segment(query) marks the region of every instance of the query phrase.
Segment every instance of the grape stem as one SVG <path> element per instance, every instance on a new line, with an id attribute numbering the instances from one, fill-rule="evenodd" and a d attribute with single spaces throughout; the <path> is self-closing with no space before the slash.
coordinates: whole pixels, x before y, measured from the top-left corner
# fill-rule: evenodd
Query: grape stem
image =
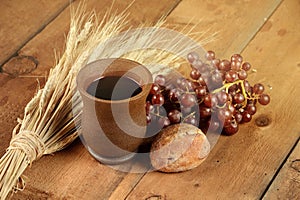
<path id="1" fill-rule="evenodd" d="M 225 102 L 224 104 L 220 106 L 218 105 L 215 106 L 220 109 L 225 108 L 226 104 Z"/>
<path id="2" fill-rule="evenodd" d="M 229 88 L 234 85 L 239 84 L 240 84 L 243 96 L 245 97 L 245 101 L 242 104 L 242 108 L 246 107 L 247 105 L 247 99 L 254 99 L 250 97 L 247 96 L 249 96 L 245 89 L 243 82 L 243 80 L 237 80 L 237 81 L 230 83 L 226 83 L 221 87 L 217 89 L 215 89 L 212 93 L 214 94 L 219 92 L 223 90 L 224 89 L 225 89 L 227 94 L 229 89 Z M 255 96 L 254 98 L 256 98 Z"/>
<path id="3" fill-rule="evenodd" d="M 160 115 L 158 111 L 158 113 L 154 112 L 150 112 L 149 114 L 159 117 L 164 117 Z"/>
<path id="4" fill-rule="evenodd" d="M 157 113 L 155 114 L 159 116 L 159 107 L 157 107 L 156 110 Z"/>
<path id="5" fill-rule="evenodd" d="M 182 121 L 183 121 L 192 116 L 195 114 L 195 111 L 193 112 L 188 115 L 184 117 Z"/>
<path id="6" fill-rule="evenodd" d="M 237 80 L 237 81 L 230 83 L 225 83 L 222 87 L 215 89 L 212 93 L 214 94 L 219 92 L 223 90 L 224 88 L 228 94 L 228 89 L 232 86 L 236 84 L 239 84 L 240 83 L 242 87 L 242 90 L 244 88 L 242 83 L 244 82 L 241 80 Z"/>

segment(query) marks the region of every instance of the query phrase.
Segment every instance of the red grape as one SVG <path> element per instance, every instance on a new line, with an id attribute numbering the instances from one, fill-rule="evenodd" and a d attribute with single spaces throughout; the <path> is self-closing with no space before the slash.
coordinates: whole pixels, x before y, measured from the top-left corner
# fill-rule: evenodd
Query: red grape
<path id="1" fill-rule="evenodd" d="M 215 71 L 211 72 L 211 79 L 214 84 L 220 84 L 218 85 L 222 84 L 223 79 L 222 74 L 219 70 L 213 70 Z"/>
<path id="2" fill-rule="evenodd" d="M 266 94 L 261 94 L 258 100 L 258 101 L 261 105 L 265 105 L 269 104 L 270 100 L 270 96 Z"/>
<path id="3" fill-rule="evenodd" d="M 238 78 L 237 72 L 233 70 L 230 70 L 226 72 L 225 77 L 225 78 L 227 82 L 233 82 L 237 80 Z"/>
<path id="4" fill-rule="evenodd" d="M 246 92 L 250 92 L 251 91 L 251 87 L 250 83 L 246 80 L 245 79 L 243 84 L 246 91 Z"/>
<path id="5" fill-rule="evenodd" d="M 235 119 L 237 123 L 241 123 L 243 118 L 243 115 L 240 113 L 236 113 L 234 116 Z"/>
<path id="6" fill-rule="evenodd" d="M 170 100 L 174 102 L 178 101 L 178 99 L 181 95 L 182 91 L 180 89 L 174 88 L 169 91 L 169 96 Z"/>
<path id="7" fill-rule="evenodd" d="M 243 57 L 239 54 L 235 54 L 231 56 L 230 61 L 226 59 L 221 60 L 215 56 L 215 52 L 208 51 L 204 56 L 205 60 L 200 60 L 200 55 L 194 52 L 188 54 L 187 59 L 191 67 L 189 78 L 185 78 L 181 77 L 176 80 L 171 80 L 171 76 L 161 75 L 156 75 L 145 105 L 146 113 L 146 119 L 149 126 L 149 131 L 156 133 L 163 128 L 172 124 L 183 122 L 198 126 L 205 134 L 209 131 L 222 131 L 223 134 L 232 135 L 239 131 L 239 124 L 251 121 L 252 117 L 257 111 L 257 102 L 263 105 L 269 104 L 270 100 L 270 96 L 266 94 L 263 84 L 257 83 L 252 86 L 247 79 L 251 64 L 247 62 L 243 62 Z"/>
<path id="8" fill-rule="evenodd" d="M 154 94 L 153 95 L 158 93 L 160 90 L 160 89 L 159 85 L 155 84 L 152 84 L 152 86 L 150 90 L 150 94 Z"/>
<path id="9" fill-rule="evenodd" d="M 207 93 L 206 88 L 205 86 L 198 86 L 200 87 L 196 87 L 195 90 L 196 95 L 198 99 L 200 99 L 204 97 Z"/>
<path id="10" fill-rule="evenodd" d="M 195 95 L 187 93 L 186 93 L 182 95 L 180 100 L 182 105 L 185 107 L 190 107 L 194 106 L 197 102 Z"/>
<path id="11" fill-rule="evenodd" d="M 246 71 L 242 69 L 243 70 L 238 71 L 238 76 L 240 80 L 245 80 L 246 79 L 248 75 Z"/>
<path id="12" fill-rule="evenodd" d="M 211 61 L 211 60 L 215 59 L 215 52 L 211 51 L 207 51 L 206 55 L 205 56 L 206 59 Z"/>
<path id="13" fill-rule="evenodd" d="M 230 61 L 229 61 L 225 59 L 226 60 L 222 60 L 219 65 L 219 70 L 223 70 L 226 71 L 230 70 L 231 65 Z"/>
<path id="14" fill-rule="evenodd" d="M 232 135 L 238 132 L 239 128 L 238 123 L 234 121 L 232 122 L 226 126 L 224 127 L 224 131 L 226 135 Z"/>
<path id="15" fill-rule="evenodd" d="M 254 115 L 256 112 L 256 106 L 253 104 L 248 104 L 246 108 L 246 110 L 249 114 Z"/>
<path id="16" fill-rule="evenodd" d="M 231 61 L 231 69 L 236 71 L 240 70 L 242 63 L 238 61 Z"/>
<path id="17" fill-rule="evenodd" d="M 161 86 L 165 86 L 166 82 L 166 80 L 165 76 L 161 75 L 157 75 L 155 78 L 154 83 L 155 83 Z"/>
<path id="18" fill-rule="evenodd" d="M 233 114 L 237 113 L 236 112 L 236 108 L 233 106 L 235 105 L 233 105 L 229 102 L 227 102 L 227 106 L 226 104 L 228 110 Z"/>
<path id="19" fill-rule="evenodd" d="M 218 100 L 216 96 L 211 94 L 209 94 L 204 97 L 204 101 L 203 101 L 206 106 L 211 108 L 216 106 L 218 104 Z"/>
<path id="20" fill-rule="evenodd" d="M 206 81 L 202 75 L 198 80 L 199 82 L 202 86 L 206 86 L 207 79 Z"/>
<path id="21" fill-rule="evenodd" d="M 260 83 L 256 83 L 253 87 L 253 93 L 258 94 L 262 94 L 264 91 L 264 86 Z"/>
<path id="22" fill-rule="evenodd" d="M 232 114 L 228 109 L 222 108 L 224 109 L 220 109 L 218 113 L 218 117 L 221 122 L 225 122 L 225 123 L 231 120 L 232 118 Z"/>
<path id="23" fill-rule="evenodd" d="M 242 69 L 246 71 L 249 71 L 251 67 L 251 64 L 247 62 L 244 62 L 242 65 Z"/>
<path id="24" fill-rule="evenodd" d="M 158 93 L 156 95 L 155 93 L 152 97 L 152 101 L 151 101 L 153 105 L 160 105 L 160 106 L 164 104 L 164 96 L 162 94 Z"/>
<path id="25" fill-rule="evenodd" d="M 242 122 L 247 122 L 251 121 L 252 117 L 252 116 L 248 111 L 244 111 L 242 115 Z"/>
<path id="26" fill-rule="evenodd" d="M 233 56 L 232 54 L 231 61 L 231 62 L 236 61 L 242 63 L 243 61 L 243 57 L 239 54 L 234 54 Z"/>
<path id="27" fill-rule="evenodd" d="M 237 104 L 243 103 L 245 100 L 245 98 L 242 93 L 236 93 L 233 98 L 234 102 Z"/>
<path id="28" fill-rule="evenodd" d="M 200 117 L 206 118 L 211 116 L 211 108 L 209 108 L 205 106 L 201 106 L 199 109 L 200 115 Z"/>
<path id="29" fill-rule="evenodd" d="M 229 99 L 229 97 L 228 93 L 224 92 L 226 91 L 222 91 L 216 94 L 218 101 L 219 104 L 222 105 L 226 103 Z"/>
<path id="30" fill-rule="evenodd" d="M 187 55 L 187 60 L 191 63 L 195 62 L 194 61 L 199 59 L 199 54 L 195 52 L 192 52 Z"/>
<path id="31" fill-rule="evenodd" d="M 201 75 L 200 71 L 196 68 L 193 68 L 190 73 L 190 77 L 195 80 L 198 80 L 199 79 Z"/>
<path id="32" fill-rule="evenodd" d="M 175 109 L 173 110 L 172 110 L 168 113 L 168 117 L 171 123 L 179 123 L 181 119 L 181 112 Z"/>
<path id="33" fill-rule="evenodd" d="M 211 61 L 211 64 L 216 68 L 218 68 L 220 64 L 221 60 L 220 62 L 220 59 L 215 59 Z"/>

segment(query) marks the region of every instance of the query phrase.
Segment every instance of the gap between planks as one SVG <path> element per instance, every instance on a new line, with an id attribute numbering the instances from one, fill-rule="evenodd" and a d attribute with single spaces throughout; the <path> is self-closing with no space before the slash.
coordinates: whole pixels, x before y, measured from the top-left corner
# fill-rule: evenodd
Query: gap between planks
<path id="1" fill-rule="evenodd" d="M 177 0 L 173 7 L 171 7 L 169 11 L 167 11 L 165 15 L 162 17 L 166 18 L 171 14 L 182 1 L 183 0 Z"/>
<path id="2" fill-rule="evenodd" d="M 286 163 L 287 163 L 289 158 L 295 149 L 296 149 L 297 145 L 300 145 L 300 136 L 296 141 L 295 143 L 290 150 L 285 158 L 276 171 L 273 177 L 272 178 L 264 191 L 261 196 L 260 199 L 263 199 L 267 193 L 277 177 L 283 168 Z"/>
<path id="3" fill-rule="evenodd" d="M 258 29 L 255 34 L 254 33 L 250 39 L 249 37 L 249 41 L 245 44 L 243 48 L 242 48 L 240 53 L 242 54 L 247 47 L 252 41 L 261 30 L 266 23 L 271 17 L 278 9 L 282 4 L 283 2 L 283 0 L 280 1 L 280 2 L 270 14 L 269 16 L 265 18 L 264 22 Z"/>

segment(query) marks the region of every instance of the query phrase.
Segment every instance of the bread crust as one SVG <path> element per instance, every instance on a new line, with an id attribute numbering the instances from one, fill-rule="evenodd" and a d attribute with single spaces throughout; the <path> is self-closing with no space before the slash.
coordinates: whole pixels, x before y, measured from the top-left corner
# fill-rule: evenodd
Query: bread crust
<path id="1" fill-rule="evenodd" d="M 185 123 L 178 124 L 172 125 L 162 130 L 157 136 L 153 142 L 151 148 L 150 157 L 152 166 L 156 169 L 163 172 L 179 172 L 189 170 L 194 168 L 198 166 L 205 160 L 208 155 L 210 151 L 210 145 L 208 140 L 204 133 L 198 128 L 192 125 Z"/>

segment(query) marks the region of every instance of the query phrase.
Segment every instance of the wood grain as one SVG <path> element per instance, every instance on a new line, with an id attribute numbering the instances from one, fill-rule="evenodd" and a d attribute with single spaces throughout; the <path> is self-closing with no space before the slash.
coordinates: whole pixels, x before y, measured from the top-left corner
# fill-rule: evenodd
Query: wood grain
<path id="1" fill-rule="evenodd" d="M 15 0 L 11 1 L 7 0 L 2 0 L 0 6 L 0 53 L 0 67 L 8 59 L 12 56 L 27 42 L 39 32 L 61 12 L 65 8 L 69 5 L 70 0 L 54 0 L 50 3 L 46 0 L 33 0 L 29 2 L 25 3 L 21 0 Z"/>
<path id="2" fill-rule="evenodd" d="M 283 167 L 279 172 L 275 179 L 272 183 L 266 194 L 265 194 L 263 199 L 267 200 L 278 199 L 300 199 L 300 144 L 298 140 L 298 143 L 289 157 L 285 163 Z"/>
<path id="3" fill-rule="evenodd" d="M 216 33 L 215 40 L 203 46 L 207 50 L 211 49 L 215 51 L 218 57 L 225 58 L 229 57 L 234 53 L 240 53 L 258 32 L 262 26 L 279 5 L 282 0 L 250 1 L 230 1 L 216 0 L 212 1 L 206 0 L 202 1 L 194 0 L 183 0 L 167 19 L 167 21 L 171 27 L 179 27 L 176 29 L 180 30 L 187 25 L 187 30 L 195 25 L 194 30 L 196 32 L 204 32 L 204 39 L 208 37 L 212 34 Z"/>
<path id="4" fill-rule="evenodd" d="M 298 97 L 300 93 L 298 89 L 300 72 L 298 55 L 300 51 L 299 22 L 288 19 L 299 17 L 300 4 L 296 1 L 289 0 L 283 2 L 275 13 L 271 16 L 258 33 L 240 32 L 254 37 L 242 53 L 245 59 L 252 63 L 257 72 L 250 75 L 250 83 L 257 82 L 272 86 L 272 90 L 265 88 L 272 98 L 270 105 L 265 107 L 260 107 L 258 112 L 250 123 L 242 126 L 238 134 L 230 137 L 221 137 L 205 162 L 194 170 L 178 174 L 162 174 L 157 172 L 146 174 L 127 199 L 145 199 L 158 196 L 162 199 L 257 199 L 263 194 L 269 183 L 299 137 L 299 125 L 300 105 Z M 260 127 L 255 124 L 266 120 L 270 121 L 264 127 Z M 255 9 L 251 12 L 259 15 Z M 218 41 L 215 46 L 221 45 Z M 224 38 L 226 44 L 228 38 Z M 228 52 L 234 49 L 228 48 Z"/>
<path id="5" fill-rule="evenodd" d="M 93 159 L 82 146 L 78 139 L 71 147 L 64 151 L 59 152 L 54 156 L 46 156 L 34 164 L 24 175 L 28 177 L 26 191 L 14 195 L 13 199 L 107 199 L 127 174 L 110 168 L 100 164 Z M 16 117 L 22 117 L 23 110 L 26 104 L 34 94 L 38 85 L 36 79 L 39 78 L 42 86 L 45 81 L 48 70 L 55 64 L 54 49 L 62 53 L 65 39 L 69 26 L 69 9 L 67 8 L 37 34 L 21 48 L 18 52 L 13 52 L 19 57 L 26 55 L 33 57 L 38 61 L 38 65 L 36 69 L 29 73 L 18 77 L 14 77 L 4 74 L 0 74 L 0 111 L 1 115 L 0 138 L 0 154 L 2 155 L 10 140 L 13 127 L 17 124 Z M 179 0 L 157 0 L 149 2 L 144 0 L 142 1 L 136 1 L 128 10 L 133 13 L 128 17 L 130 25 L 136 26 L 141 23 L 155 23 L 163 15 L 167 15 L 178 4 Z M 111 7 L 111 0 L 105 0 L 101 1 L 95 0 L 87 1 L 87 10 L 95 9 L 100 16 L 103 16 L 106 11 Z M 119 0 L 114 3 L 113 10 L 117 12 L 122 12 L 132 1 L 123 1 Z M 138 180 L 142 174 L 137 174 L 132 180 Z M 74 1 L 73 6 L 78 5 L 80 1 Z M 15 36 L 18 42 L 24 38 Z M 14 61 L 6 63 L 9 64 L 15 65 Z M 20 70 L 26 67 L 21 65 Z M 21 4 L 26 4 L 26 2 L 18 2 Z M 10 32 L 4 34 L 9 36 Z M 128 195 L 125 192 L 123 196 Z M 18 15 L 17 9 L 15 14 Z M 18 14 L 22 15 L 22 11 Z"/>
<path id="6" fill-rule="evenodd" d="M 29 42 L 19 51 L 19 55 L 29 55 L 34 57 L 38 61 L 39 65 L 31 74 L 37 76 L 44 76 L 53 64 L 55 60 L 54 53 L 54 49 L 58 54 L 62 54 L 64 47 L 65 35 L 67 34 L 69 27 L 69 11 L 62 13 L 50 24 L 46 27 L 44 31 L 37 35 Z M 170 1 L 164 0 L 160 4 L 158 0 L 152 1 L 143 0 L 141 1 L 137 1 L 128 9 L 129 17 L 128 16 L 129 25 L 135 27 L 142 23 L 152 24 L 158 21 L 163 15 L 167 15 L 181 0 L 172 0 Z M 87 10 L 95 9 L 99 16 L 104 16 L 105 12 L 112 7 L 113 12 L 121 12 L 128 7 L 128 5 L 133 1 L 129 0 L 124 1 L 120 0 L 116 0 L 113 6 L 111 0 L 102 0 L 101 2 L 93 0 L 89 0 L 91 1 L 86 1 L 87 5 Z M 81 1 L 74 3 L 77 4 Z"/>

